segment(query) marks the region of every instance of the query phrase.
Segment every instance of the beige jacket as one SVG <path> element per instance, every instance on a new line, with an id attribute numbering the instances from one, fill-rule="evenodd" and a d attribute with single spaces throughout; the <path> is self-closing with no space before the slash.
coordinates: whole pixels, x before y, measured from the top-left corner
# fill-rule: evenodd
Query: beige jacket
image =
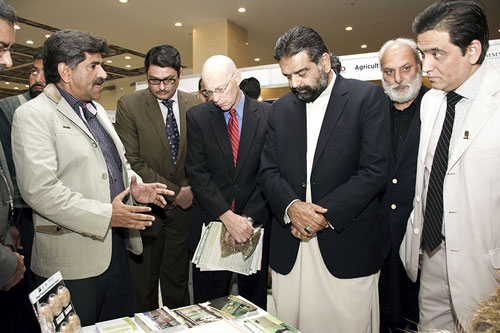
<path id="1" fill-rule="evenodd" d="M 101 151 L 89 130 L 53 84 L 48 84 L 43 94 L 19 107 L 14 116 L 12 136 L 13 157 L 18 176 L 17 181 L 23 198 L 33 210 L 35 230 L 31 267 L 35 274 L 47 277 L 60 270 L 64 279 L 80 279 L 96 276 L 104 272 L 110 264 L 111 256 L 111 228 L 109 224 L 112 212 L 106 163 Z M 97 117 L 114 142 L 124 166 L 123 175 L 125 187 L 129 187 L 129 176 L 134 174 L 125 158 L 123 146 L 110 121 L 105 110 L 97 103 Z M 138 231 L 127 229 L 127 248 L 137 254 L 142 253 L 142 242 Z"/>

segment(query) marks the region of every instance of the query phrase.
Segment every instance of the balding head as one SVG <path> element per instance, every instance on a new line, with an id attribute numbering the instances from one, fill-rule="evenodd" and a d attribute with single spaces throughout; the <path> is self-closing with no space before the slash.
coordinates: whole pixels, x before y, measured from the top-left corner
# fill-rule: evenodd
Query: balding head
<path id="1" fill-rule="evenodd" d="M 241 95 L 239 87 L 239 83 L 241 79 L 241 73 L 237 71 L 236 65 L 234 63 L 229 57 L 221 55 L 216 55 L 207 59 L 202 68 L 202 79 L 208 94 L 212 96 L 212 99 L 216 105 L 224 111 L 227 111 L 236 106 L 241 99 Z"/>

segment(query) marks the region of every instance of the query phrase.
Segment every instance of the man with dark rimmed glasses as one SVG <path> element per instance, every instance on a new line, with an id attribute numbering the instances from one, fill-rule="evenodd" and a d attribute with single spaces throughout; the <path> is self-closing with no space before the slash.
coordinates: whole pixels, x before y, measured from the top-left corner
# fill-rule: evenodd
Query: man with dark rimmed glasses
<path id="1" fill-rule="evenodd" d="M 189 259 L 187 244 L 189 229 L 190 209 L 193 197 L 184 168 L 184 159 L 186 155 L 186 113 L 189 108 L 199 103 L 198 99 L 193 95 L 177 90 L 182 73 L 180 53 L 172 46 L 163 45 L 152 48 L 146 55 L 145 66 L 148 88 L 122 97 L 118 100 L 116 120 L 116 129 L 124 144 L 127 157 L 132 167 L 147 183 L 151 178 L 166 184 L 168 188 L 174 191 L 175 195 L 167 198 L 168 204 L 166 208 L 153 207 L 152 212 L 157 222 L 151 227 L 141 232 L 145 249 L 141 255 L 130 255 L 130 267 L 135 300 L 135 312 L 142 312 L 158 308 L 158 280 L 160 281 L 163 304 L 173 309 L 189 303 L 188 287 Z"/>

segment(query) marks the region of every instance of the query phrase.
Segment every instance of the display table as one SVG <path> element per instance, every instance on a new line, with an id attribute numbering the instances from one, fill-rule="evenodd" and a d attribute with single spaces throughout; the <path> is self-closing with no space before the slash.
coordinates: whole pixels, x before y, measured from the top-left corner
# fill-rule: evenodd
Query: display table
<path id="1" fill-rule="evenodd" d="M 212 332 L 217 333 L 222 332 L 253 332 L 247 328 L 244 328 L 244 322 L 253 319 L 268 315 L 268 312 L 256 306 L 257 310 L 250 313 L 242 317 L 229 320 L 227 319 L 222 319 L 217 321 L 204 324 L 190 328 L 186 328 L 175 332 Z M 98 332 L 96 325 L 92 325 L 81 328 L 83 333 L 91 333 Z M 134 323 L 137 328 L 134 332 L 147 332 L 137 323 L 135 318 L 128 318 Z M 299 331 L 291 329 L 293 330 L 284 330 L 287 332 L 297 332 Z M 118 332 L 122 330 L 112 331 L 114 330 L 105 330 L 108 332 Z M 200 305 L 207 305 L 208 303 L 203 303 Z M 98 323 L 100 324 L 104 324 L 109 322 Z M 248 303 L 253 304 L 253 303 L 247 301 Z"/>

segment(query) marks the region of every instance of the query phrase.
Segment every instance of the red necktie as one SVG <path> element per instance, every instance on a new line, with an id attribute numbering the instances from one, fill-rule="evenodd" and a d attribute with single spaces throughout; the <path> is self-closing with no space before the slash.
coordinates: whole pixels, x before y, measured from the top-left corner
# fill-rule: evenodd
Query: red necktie
<path id="1" fill-rule="evenodd" d="M 232 148 L 234 165 L 236 168 L 236 164 L 239 144 L 239 129 L 238 122 L 236 116 L 236 110 L 231 108 L 230 113 L 231 116 L 228 122 L 228 130 L 231 144 Z M 231 204 L 231 209 L 234 213 L 235 207 L 235 201 L 234 198 Z"/>

